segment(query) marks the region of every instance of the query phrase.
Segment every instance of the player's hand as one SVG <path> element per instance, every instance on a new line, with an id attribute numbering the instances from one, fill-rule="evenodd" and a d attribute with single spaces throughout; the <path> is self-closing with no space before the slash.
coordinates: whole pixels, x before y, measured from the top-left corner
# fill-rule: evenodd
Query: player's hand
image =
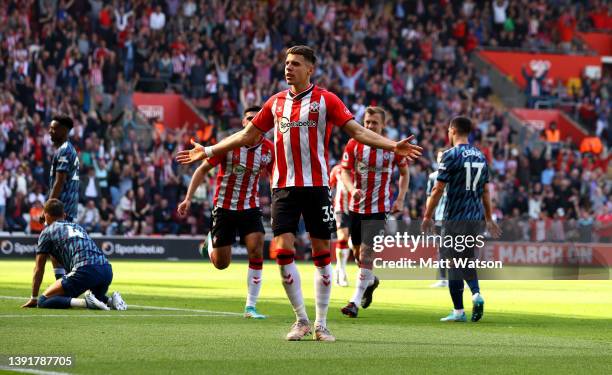
<path id="1" fill-rule="evenodd" d="M 351 196 L 354 202 L 359 202 L 363 196 L 363 191 L 359 189 L 353 189 L 352 193 L 351 191 Z"/>
<path id="2" fill-rule="evenodd" d="M 500 237 L 502 233 L 502 229 L 498 226 L 496 222 L 491 220 L 486 222 L 486 228 L 489 233 L 491 237 L 496 239 Z"/>
<path id="3" fill-rule="evenodd" d="M 185 217 L 189 211 L 191 205 L 191 201 L 187 199 L 185 199 L 185 200 L 181 202 L 177 208 L 177 211 L 180 217 Z"/>
<path id="4" fill-rule="evenodd" d="M 421 224 L 421 231 L 424 233 L 433 233 L 434 221 L 430 218 L 424 218 Z"/>
<path id="5" fill-rule="evenodd" d="M 418 159 L 422 154 L 423 149 L 419 146 L 411 143 L 414 139 L 414 135 L 413 135 L 396 143 L 394 152 L 399 155 L 407 158 L 412 161 Z"/>
<path id="6" fill-rule="evenodd" d="M 189 164 L 199 160 L 203 160 L 207 157 L 203 148 L 205 147 L 191 139 L 190 143 L 195 147 L 189 150 L 179 151 L 175 157 L 176 161 L 181 164 Z"/>
<path id="7" fill-rule="evenodd" d="M 399 199 L 397 199 L 394 203 L 391 210 L 391 213 L 394 213 L 403 212 L 404 205 L 404 201 Z"/>
<path id="8" fill-rule="evenodd" d="M 24 308 L 30 308 L 37 307 L 37 299 L 31 299 L 20 307 Z"/>

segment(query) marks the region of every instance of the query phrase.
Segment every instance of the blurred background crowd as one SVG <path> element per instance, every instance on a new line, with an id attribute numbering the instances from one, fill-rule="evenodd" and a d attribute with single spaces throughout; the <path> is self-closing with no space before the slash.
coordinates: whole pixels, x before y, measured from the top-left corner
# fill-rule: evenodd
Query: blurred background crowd
<path id="1" fill-rule="evenodd" d="M 286 88 L 283 71 L 284 48 L 298 43 L 315 46 L 319 59 L 313 82 L 338 94 L 360 122 L 367 105 L 382 105 L 390 114 L 385 135 L 395 140 L 414 134 L 426 151 L 421 159 L 410 166 L 410 194 L 398 219 L 409 223 L 423 216 L 427 175 L 434 170 L 437 151 L 447 146 L 446 129 L 449 117 L 460 114 L 470 115 L 476 125 L 471 140 L 487 155 L 492 175 L 490 186 L 498 219 L 503 219 L 507 239 L 592 241 L 612 238 L 611 182 L 608 172 L 608 152 L 612 138 L 610 131 L 610 77 L 606 75 L 597 80 L 582 77 L 571 86 L 544 79 L 536 82 L 553 107 L 557 98 L 570 99 L 583 105 L 572 108 L 582 125 L 591 132 L 596 146 L 587 149 L 547 133 L 529 147 L 516 143 L 515 131 L 509 123 L 505 109 L 494 100 L 489 69 L 476 69 L 469 56 L 478 48 L 509 48 L 529 51 L 590 52 L 575 36 L 576 30 L 612 30 L 612 5 L 606 1 L 519 0 L 453 1 L 242 1 L 0 0 L 0 229 L 36 233 L 43 228 L 31 217 L 39 217 L 48 189 L 49 162 L 54 151 L 46 131 L 51 115 L 62 112 L 76 120 L 70 139 L 79 152 L 81 165 L 81 203 L 78 221 L 90 231 L 123 235 L 202 234 L 209 231 L 213 178 L 199 188 L 190 216 L 179 219 L 175 207 L 183 199 L 193 168 L 176 165 L 171 156 L 186 147 L 194 129 L 188 124 L 177 130 L 142 120 L 131 101 L 134 91 L 175 92 L 191 99 L 214 129 L 217 139 L 238 129 L 243 108 L 262 103 L 271 95 Z M 336 164 L 348 139 L 336 128 L 330 146 L 330 165 Z M 269 186 L 262 180 L 262 209 L 269 216 Z M 138 134 L 144 130 L 152 134 L 151 142 L 141 142 Z"/>

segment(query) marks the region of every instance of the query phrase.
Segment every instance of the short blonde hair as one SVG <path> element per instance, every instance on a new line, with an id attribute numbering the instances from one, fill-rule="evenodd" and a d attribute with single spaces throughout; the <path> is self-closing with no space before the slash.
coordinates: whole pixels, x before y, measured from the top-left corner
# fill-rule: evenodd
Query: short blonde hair
<path id="1" fill-rule="evenodd" d="M 369 106 L 365 109 L 365 113 L 371 115 L 380 114 L 382 119 L 383 125 L 387 124 L 386 123 L 386 112 L 382 107 L 376 106 Z"/>

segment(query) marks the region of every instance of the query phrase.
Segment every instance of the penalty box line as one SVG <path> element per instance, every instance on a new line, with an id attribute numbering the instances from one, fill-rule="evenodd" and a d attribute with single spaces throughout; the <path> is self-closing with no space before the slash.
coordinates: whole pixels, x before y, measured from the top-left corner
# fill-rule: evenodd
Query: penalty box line
<path id="1" fill-rule="evenodd" d="M 210 314 L 210 316 L 238 316 L 242 317 L 244 315 L 242 313 L 222 311 L 218 311 L 202 309 L 174 308 L 176 307 L 151 306 L 143 305 L 136 305 L 128 304 L 128 308 L 131 307 L 138 309 L 148 310 L 167 311 L 176 311 L 185 312 L 206 314 Z M 24 300 L 26 299 L 22 297 L 8 296 L 4 296 L 0 295 L 0 299 Z"/>

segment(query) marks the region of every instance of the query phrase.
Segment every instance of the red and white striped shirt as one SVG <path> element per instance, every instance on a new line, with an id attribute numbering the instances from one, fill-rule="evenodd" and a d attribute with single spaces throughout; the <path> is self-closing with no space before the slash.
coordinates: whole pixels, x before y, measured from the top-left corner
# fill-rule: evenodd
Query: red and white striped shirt
<path id="1" fill-rule="evenodd" d="M 363 192 L 361 199 L 358 201 L 352 201 L 349 210 L 361 214 L 368 214 L 388 212 L 391 210 L 391 201 L 390 180 L 394 166 L 403 167 L 407 165 L 407 161 L 404 157 L 397 155 L 390 151 L 372 148 L 351 139 L 345 148 L 343 156 L 342 165 L 344 169 L 352 170 L 353 176 L 353 180 L 355 187 Z"/>
<path id="2" fill-rule="evenodd" d="M 341 177 L 342 169 L 341 165 L 338 164 L 332 168 L 330 176 L 330 187 L 333 188 L 335 187 L 334 206 L 334 213 L 342 213 L 349 214 L 349 193 L 344 184 Z"/>
<path id="3" fill-rule="evenodd" d="M 216 179 L 216 183 L 215 194 L 213 202 L 214 206 L 232 210 L 244 210 L 259 207 L 258 185 L 261 172 L 265 169 L 268 173 L 272 173 L 272 167 L 274 159 L 274 150 L 272 142 L 264 137 L 259 145 L 251 147 L 243 147 L 235 149 L 224 155 L 215 156 L 207 160 L 214 166 L 220 166 Z"/>
<path id="4" fill-rule="evenodd" d="M 328 151 L 328 145 L 332 130 L 332 126 L 342 126 L 354 116 L 336 95 L 315 85 L 311 85 L 308 89 L 296 95 L 289 89 L 281 92 L 268 99 L 262 109 L 251 122 L 264 133 L 275 127 L 274 142 L 276 159 L 274 165 L 272 188 L 329 186 Z"/>

